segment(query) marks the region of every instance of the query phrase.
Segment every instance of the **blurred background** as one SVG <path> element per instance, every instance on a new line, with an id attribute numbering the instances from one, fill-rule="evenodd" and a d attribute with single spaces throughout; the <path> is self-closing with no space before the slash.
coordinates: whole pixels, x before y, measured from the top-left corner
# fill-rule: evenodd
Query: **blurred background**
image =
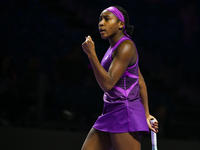
<path id="1" fill-rule="evenodd" d="M 3 139 L 3 131 L 7 131 L 12 134 L 14 129 L 35 129 L 45 131 L 55 131 L 71 133 L 87 133 L 97 118 L 102 113 L 103 103 L 102 99 L 103 93 L 95 79 L 87 57 L 82 50 L 81 45 L 87 35 L 91 35 L 95 44 L 97 54 L 100 60 L 109 46 L 108 41 L 101 39 L 98 29 L 98 22 L 100 13 L 106 8 L 112 5 L 119 5 L 126 9 L 129 15 L 130 22 L 135 28 L 132 38 L 137 47 L 140 58 L 139 65 L 146 82 L 148 90 L 150 113 L 158 119 L 159 123 L 159 131 L 158 135 L 159 139 L 171 139 L 193 141 L 200 141 L 200 85 L 200 70 L 199 72 L 200 63 L 199 59 L 200 53 L 200 0 L 103 0 L 99 1 L 89 0 L 0 0 L 0 123 L 1 133 L 0 135 Z M 145 138 L 149 138 L 148 134 Z"/>

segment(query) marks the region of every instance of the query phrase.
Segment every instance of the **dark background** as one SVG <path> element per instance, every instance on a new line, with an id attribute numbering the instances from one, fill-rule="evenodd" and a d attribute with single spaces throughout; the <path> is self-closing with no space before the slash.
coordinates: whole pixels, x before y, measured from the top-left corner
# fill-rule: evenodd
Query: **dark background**
<path id="1" fill-rule="evenodd" d="M 158 137 L 165 139 L 176 139 L 197 141 L 200 140 L 200 91 L 199 68 L 200 64 L 199 59 L 200 53 L 199 49 L 200 45 L 200 0 L 158 0 L 105 0 L 100 1 L 88 0 L 0 0 L 0 114 L 0 126 L 6 127 L 24 128 L 46 130 L 54 130 L 74 132 L 88 132 L 94 122 L 101 113 L 103 106 L 102 98 L 103 94 L 95 79 L 87 57 L 82 50 L 81 45 L 87 35 L 91 35 L 96 47 L 96 51 L 100 60 L 103 56 L 109 45 L 108 41 L 101 39 L 98 29 L 98 22 L 99 16 L 102 10 L 112 5 L 118 5 L 124 7 L 129 14 L 130 22 L 135 28 L 132 38 L 137 47 L 140 58 L 139 63 L 141 71 L 145 79 L 148 89 L 150 113 L 158 119 L 159 123 L 159 130 Z"/>

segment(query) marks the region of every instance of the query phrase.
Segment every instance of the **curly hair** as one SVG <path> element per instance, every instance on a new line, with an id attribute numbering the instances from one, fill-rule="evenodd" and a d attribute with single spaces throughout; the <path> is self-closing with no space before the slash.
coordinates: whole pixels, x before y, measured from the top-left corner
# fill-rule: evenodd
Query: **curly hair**
<path id="1" fill-rule="evenodd" d="M 112 6 L 116 8 L 123 14 L 125 21 L 125 28 L 128 35 L 132 35 L 134 31 L 134 26 L 133 25 L 129 25 L 129 17 L 125 9 L 119 6 L 116 5 Z"/>

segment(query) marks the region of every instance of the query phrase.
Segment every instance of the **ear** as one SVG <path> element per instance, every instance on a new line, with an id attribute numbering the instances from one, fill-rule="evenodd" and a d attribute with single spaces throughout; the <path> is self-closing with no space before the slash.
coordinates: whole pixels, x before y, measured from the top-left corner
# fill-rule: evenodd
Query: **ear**
<path id="1" fill-rule="evenodd" d="M 124 22 L 120 21 L 119 24 L 119 29 L 122 30 L 125 24 Z"/>

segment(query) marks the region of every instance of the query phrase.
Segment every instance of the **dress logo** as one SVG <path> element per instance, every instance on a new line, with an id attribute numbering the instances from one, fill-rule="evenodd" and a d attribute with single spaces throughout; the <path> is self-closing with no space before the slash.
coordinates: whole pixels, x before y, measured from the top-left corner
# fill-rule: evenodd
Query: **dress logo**
<path id="1" fill-rule="evenodd" d="M 108 54 L 105 58 L 105 61 L 108 57 Z"/>

